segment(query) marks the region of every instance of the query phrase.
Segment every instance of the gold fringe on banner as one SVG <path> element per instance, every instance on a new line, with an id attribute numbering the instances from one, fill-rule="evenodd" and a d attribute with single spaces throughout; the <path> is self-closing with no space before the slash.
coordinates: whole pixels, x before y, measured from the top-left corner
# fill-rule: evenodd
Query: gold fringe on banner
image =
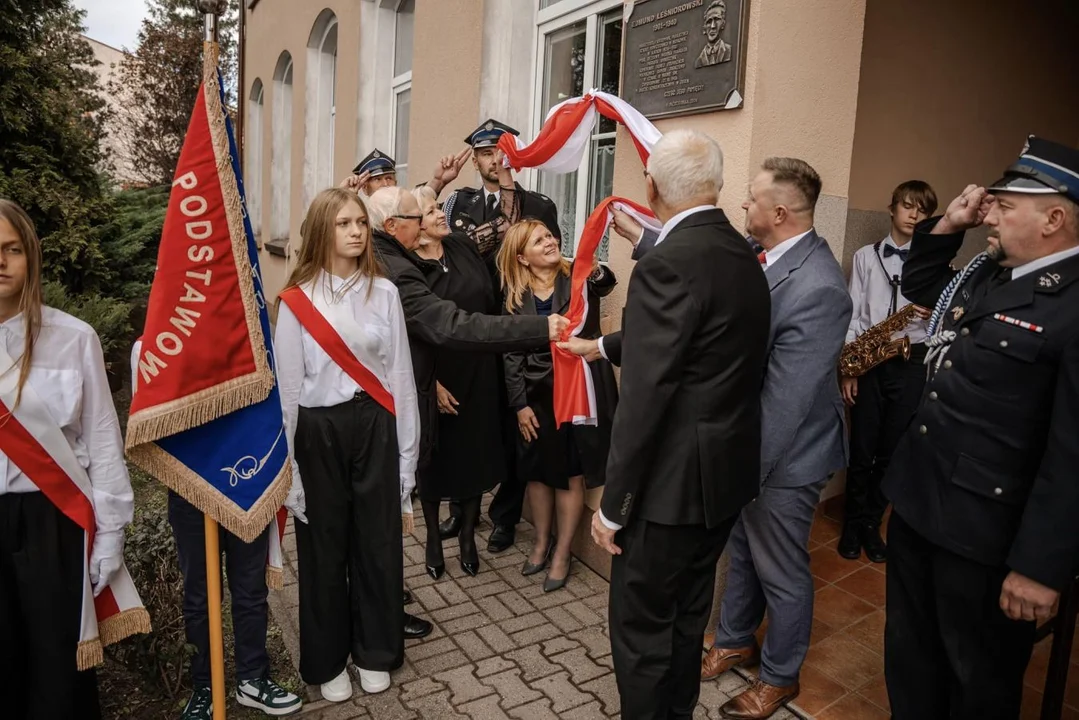
<path id="1" fill-rule="evenodd" d="M 283 589 L 283 569 L 271 567 L 267 566 L 266 573 L 266 583 L 268 588 L 272 590 L 279 590 Z M 275 529 L 271 529 L 271 533 L 275 531 Z"/>
<path id="2" fill-rule="evenodd" d="M 151 632 L 151 621 L 147 610 L 142 607 L 135 607 L 121 612 L 99 622 L 98 629 L 100 643 L 104 646 L 111 645 L 135 634 Z"/>
<path id="3" fill-rule="evenodd" d="M 414 514 L 410 513 L 402 513 L 402 523 L 403 535 L 408 535 L 414 532 L 415 528 Z"/>
<path id="4" fill-rule="evenodd" d="M 95 639 L 79 642 L 77 649 L 77 668 L 80 672 L 88 670 L 101 665 L 104 663 L 103 645 L 100 639 L 94 638 Z"/>
<path id="5" fill-rule="evenodd" d="M 283 463 L 281 470 L 258 501 L 245 513 L 240 507 L 176 458 L 154 443 L 147 443 L 131 449 L 128 454 L 129 459 L 139 467 L 179 494 L 199 510 L 214 519 L 228 531 L 247 543 L 254 542 L 275 518 L 277 512 L 282 506 L 291 486 L 292 471 L 290 462 Z"/>

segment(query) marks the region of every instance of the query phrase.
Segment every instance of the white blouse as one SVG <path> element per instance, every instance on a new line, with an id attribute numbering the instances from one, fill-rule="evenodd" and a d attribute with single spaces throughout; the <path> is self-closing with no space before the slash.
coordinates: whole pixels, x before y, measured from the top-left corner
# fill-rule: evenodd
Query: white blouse
<path id="1" fill-rule="evenodd" d="M 123 442 L 106 372 L 100 340 L 91 325 L 48 306 L 42 308 L 42 326 L 33 350 L 33 360 L 27 381 L 41 399 L 52 418 L 61 429 L 79 463 L 87 472 L 90 480 L 98 534 L 120 531 L 133 520 L 133 493 L 124 456 Z M 4 454 L 0 451 L 0 494 L 38 492 L 39 488 Z M 25 324 L 20 314 L 0 324 L 0 339 L 9 355 L 18 362 L 24 351 Z"/>
<path id="2" fill-rule="evenodd" d="M 384 278 L 376 278 L 368 298 L 369 278 L 361 278 L 341 295 L 345 280 L 324 272 L 301 288 L 330 324 L 334 326 L 356 356 L 393 395 L 399 448 L 402 503 L 414 487 L 419 444 L 419 411 L 405 318 L 396 286 Z M 328 407 L 347 402 L 363 389 L 336 364 L 282 302 L 279 306 L 274 341 L 278 380 L 295 482 L 302 482 L 294 453 L 294 441 L 299 407 Z M 340 332 L 346 323 L 364 332 Z"/>

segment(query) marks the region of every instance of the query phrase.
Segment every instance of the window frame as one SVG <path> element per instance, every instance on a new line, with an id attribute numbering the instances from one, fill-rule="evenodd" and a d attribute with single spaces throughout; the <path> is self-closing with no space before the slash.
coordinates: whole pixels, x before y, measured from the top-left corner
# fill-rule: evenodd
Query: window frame
<path id="1" fill-rule="evenodd" d="M 389 128 L 389 140 L 390 152 L 394 159 L 399 182 L 402 177 L 407 181 L 409 164 L 407 155 L 403 160 L 399 157 L 397 145 L 398 106 L 399 96 L 403 93 L 412 89 L 412 70 L 410 62 L 410 69 L 403 73 L 392 75 L 389 98 L 391 113 Z M 395 0 L 393 4 L 394 22 L 393 40 L 389 57 L 391 74 L 396 72 L 397 32 L 397 25 L 400 16 L 399 11 L 406 0 Z M 409 110 L 409 122 L 411 122 L 411 110 Z M 413 14 L 413 23 L 415 22 L 415 8 Z M 414 49 L 414 28 L 413 24 L 413 47 Z"/>
<path id="2" fill-rule="evenodd" d="M 266 111 L 265 100 L 266 88 L 261 78 L 256 77 L 254 81 L 248 98 L 246 151 L 244 156 L 247 166 L 244 170 L 246 209 L 249 213 L 249 220 L 257 246 L 260 250 L 263 244 L 261 237 L 263 226 L 262 218 L 263 200 L 262 194 L 264 162 L 263 144 L 266 121 L 265 115 Z M 250 212 L 253 206 L 254 212 Z"/>
<path id="3" fill-rule="evenodd" d="M 623 0 L 561 0 L 550 7 L 538 10 L 536 24 L 536 36 L 534 66 L 533 137 L 537 136 L 548 111 L 544 108 L 547 38 L 558 31 L 582 21 L 586 22 L 583 76 L 585 80 L 583 91 L 586 92 L 594 86 L 598 71 L 601 17 L 623 7 Z M 581 229 L 590 211 L 587 205 L 591 189 L 592 175 L 592 151 L 594 143 L 598 140 L 615 137 L 617 133 L 601 133 L 597 122 L 577 172 L 574 234 L 572 250 L 575 255 Z M 533 185 L 538 188 L 540 184 L 539 173 L 533 173 Z"/>

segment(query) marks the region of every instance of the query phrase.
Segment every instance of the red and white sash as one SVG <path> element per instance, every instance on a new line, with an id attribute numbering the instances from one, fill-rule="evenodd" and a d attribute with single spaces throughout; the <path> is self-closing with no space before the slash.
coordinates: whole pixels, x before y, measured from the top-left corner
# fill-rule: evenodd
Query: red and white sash
<path id="1" fill-rule="evenodd" d="M 44 403 L 28 381 L 24 386 L 20 406 L 12 412 L 16 404 L 18 373 L 8 353 L 0 345 L 0 367 L 12 369 L 0 377 L 0 417 L 4 418 L 0 435 L 0 449 L 41 491 L 67 517 L 84 530 L 83 604 L 77 658 L 78 670 L 85 670 L 104 662 L 103 648 L 136 633 L 151 632 L 150 620 L 125 565 L 121 567 L 109 585 L 95 598 L 90 580 L 88 563 L 96 532 L 96 522 L 91 483 L 60 428 L 51 417 Z"/>
<path id="2" fill-rule="evenodd" d="M 294 286 L 281 292 L 279 296 L 304 328 L 308 331 L 318 344 L 337 365 L 368 394 L 391 414 L 396 415 L 393 396 L 373 372 L 359 360 L 337 330 L 315 306 L 311 299 L 300 287 Z"/>

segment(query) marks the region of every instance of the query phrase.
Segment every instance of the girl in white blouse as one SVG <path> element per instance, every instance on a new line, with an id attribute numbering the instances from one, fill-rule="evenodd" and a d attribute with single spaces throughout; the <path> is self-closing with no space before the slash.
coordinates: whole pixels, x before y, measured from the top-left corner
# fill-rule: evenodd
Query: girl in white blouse
<path id="1" fill-rule="evenodd" d="M 0 198 L 0 392 L 4 405 L 0 418 L 0 478 L 0 675 L 5 692 L 4 718 L 100 718 L 96 678 L 93 671 L 78 672 L 76 660 L 84 621 L 87 577 L 95 596 L 104 591 L 123 566 L 124 527 L 133 519 L 133 494 L 123 454 L 123 445 L 98 336 L 88 324 L 41 303 L 41 245 L 28 215 L 14 203 Z M 31 461 L 46 451 L 62 469 L 75 462 L 84 472 L 90 491 L 80 493 L 70 470 L 58 477 Z M 79 504 L 92 509 L 94 538 L 88 565 L 85 544 L 89 531 L 68 516 Z M 33 451 L 13 441 L 22 427 L 39 443 Z"/>
<path id="2" fill-rule="evenodd" d="M 350 653 L 365 692 L 381 692 L 390 686 L 389 672 L 403 664 L 404 648 L 401 590 L 403 584 L 402 519 L 411 524 L 411 493 L 415 483 L 419 415 L 405 320 L 396 287 L 382 276 L 372 245 L 366 207 L 355 193 L 335 187 L 320 193 L 312 202 L 304 222 L 298 261 L 278 304 L 275 344 L 278 377 L 293 465 L 293 487 L 286 504 L 300 521 L 296 527 L 299 570 L 301 674 L 308 684 L 320 684 L 325 699 L 341 703 L 352 695 L 347 665 Z"/>

